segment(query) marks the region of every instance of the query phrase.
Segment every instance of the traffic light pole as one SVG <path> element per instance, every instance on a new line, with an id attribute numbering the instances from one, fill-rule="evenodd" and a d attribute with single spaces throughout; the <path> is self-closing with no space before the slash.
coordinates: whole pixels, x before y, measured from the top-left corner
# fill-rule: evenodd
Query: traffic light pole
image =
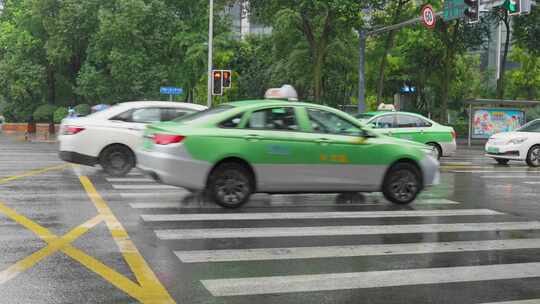
<path id="1" fill-rule="evenodd" d="M 207 100 L 207 106 L 210 107 L 212 106 L 212 85 L 213 77 L 212 73 L 213 67 L 213 10 L 214 12 L 213 6 L 214 2 L 213 0 L 209 0 L 209 26 L 208 49 L 208 76 L 207 74 L 208 79 Z"/>

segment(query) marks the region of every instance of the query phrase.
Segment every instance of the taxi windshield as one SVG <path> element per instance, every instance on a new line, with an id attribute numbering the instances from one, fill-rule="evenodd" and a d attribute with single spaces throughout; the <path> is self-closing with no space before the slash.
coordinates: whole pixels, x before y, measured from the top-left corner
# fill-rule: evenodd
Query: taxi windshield
<path id="1" fill-rule="evenodd" d="M 234 108 L 233 106 L 229 105 L 222 105 L 202 111 L 187 115 L 173 120 L 175 122 L 181 122 L 183 123 L 190 122 L 208 117 L 214 115 L 221 113 Z"/>

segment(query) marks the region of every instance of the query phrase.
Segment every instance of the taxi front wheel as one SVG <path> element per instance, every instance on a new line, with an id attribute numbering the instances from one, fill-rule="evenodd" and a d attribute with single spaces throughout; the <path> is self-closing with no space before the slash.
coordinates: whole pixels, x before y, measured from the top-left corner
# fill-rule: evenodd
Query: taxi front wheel
<path id="1" fill-rule="evenodd" d="M 390 168 L 384 180 L 382 188 L 384 197 L 391 202 L 397 204 L 408 204 L 415 200 L 422 188 L 420 174 L 419 170 L 413 164 L 405 163 L 397 163 Z"/>
<path id="2" fill-rule="evenodd" d="M 214 202 L 222 207 L 231 209 L 238 208 L 247 203 L 253 191 L 251 176 L 248 170 L 243 165 L 236 163 L 224 163 L 213 170 L 209 178 L 207 190 L 207 193 Z"/>

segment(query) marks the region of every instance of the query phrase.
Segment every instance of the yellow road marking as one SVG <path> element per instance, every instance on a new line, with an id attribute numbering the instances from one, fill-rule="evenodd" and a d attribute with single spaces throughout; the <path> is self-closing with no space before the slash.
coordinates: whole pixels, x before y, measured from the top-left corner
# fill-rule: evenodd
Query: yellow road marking
<path id="1" fill-rule="evenodd" d="M 88 177 L 84 176 L 80 176 L 80 181 L 96 208 L 99 214 L 103 217 L 105 222 L 109 229 L 112 236 L 124 258 L 132 270 L 141 286 L 145 291 L 151 302 L 160 303 L 175 303 L 174 301 L 150 268 L 129 237 L 128 233 L 112 212 L 105 201 L 101 197 Z"/>
<path id="2" fill-rule="evenodd" d="M 73 166 L 70 164 L 66 164 L 62 165 L 56 166 L 51 167 L 38 169 L 34 170 L 18 175 L 8 177 L 0 179 L 0 185 L 8 183 L 15 180 L 21 179 L 27 177 L 38 175 L 47 172 L 57 170 L 62 170 L 71 166 Z"/>
<path id="3" fill-rule="evenodd" d="M 48 242 L 48 246 L 38 251 L 0 272 L 0 285 L 14 278 L 21 273 L 29 269 L 39 262 L 47 257 L 52 255 L 68 245 L 104 220 L 99 216 L 97 216 L 83 224 L 75 228 L 61 238 L 59 238 L 53 235 L 47 230 L 40 227 L 36 227 L 31 221 L 24 217 L 17 214 L 12 210 L 0 203 L 0 211 L 19 223 L 26 227 L 38 228 L 33 232 L 37 233 L 41 233 L 40 237 Z"/>
<path id="4" fill-rule="evenodd" d="M 48 243 L 48 246 L 28 257 L 18 262 L 4 271 L 0 277 L 0 284 L 6 282 L 31 267 L 44 258 L 53 254 L 58 251 L 61 251 L 86 267 L 99 275 L 107 281 L 129 295 L 143 303 L 154 303 L 151 299 L 147 300 L 148 296 L 140 286 L 134 283 L 121 274 L 110 268 L 94 258 L 77 249 L 69 244 L 81 236 L 93 226 L 95 226 L 104 220 L 101 214 L 97 216 L 76 228 L 62 238 L 59 238 L 48 230 L 16 212 L 3 204 L 0 203 L 0 211 L 13 220 L 29 230 Z"/>
<path id="5" fill-rule="evenodd" d="M 142 303 L 155 304 L 166 304 L 175 302 L 148 265 L 131 240 L 127 232 L 122 225 L 116 218 L 107 204 L 101 197 L 89 179 L 81 175 L 80 181 L 98 211 L 99 215 L 76 227 L 62 237 L 58 237 L 46 228 L 19 214 L 0 202 L 0 212 L 43 239 L 48 245 L 4 270 L 0 272 L 0 285 L 12 279 L 35 265 L 42 260 L 60 251 L 67 255 L 98 275 L 111 284 Z M 70 244 L 101 222 L 105 222 L 120 251 L 134 274 L 139 284 L 135 283 L 123 275 Z M 0 185 L 16 180 L 50 171 L 64 169 L 73 165 L 67 164 L 63 165 L 34 170 L 18 175 L 0 179 Z"/>

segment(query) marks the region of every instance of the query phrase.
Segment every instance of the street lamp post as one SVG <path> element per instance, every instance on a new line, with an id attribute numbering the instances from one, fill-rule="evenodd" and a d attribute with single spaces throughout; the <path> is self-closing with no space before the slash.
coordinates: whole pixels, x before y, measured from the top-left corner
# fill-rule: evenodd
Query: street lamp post
<path id="1" fill-rule="evenodd" d="M 209 21 L 208 54 L 208 71 L 207 76 L 208 80 L 207 97 L 207 103 L 208 107 L 212 107 L 212 80 L 213 58 L 213 7 L 214 1 L 210 0 L 209 5 Z"/>

